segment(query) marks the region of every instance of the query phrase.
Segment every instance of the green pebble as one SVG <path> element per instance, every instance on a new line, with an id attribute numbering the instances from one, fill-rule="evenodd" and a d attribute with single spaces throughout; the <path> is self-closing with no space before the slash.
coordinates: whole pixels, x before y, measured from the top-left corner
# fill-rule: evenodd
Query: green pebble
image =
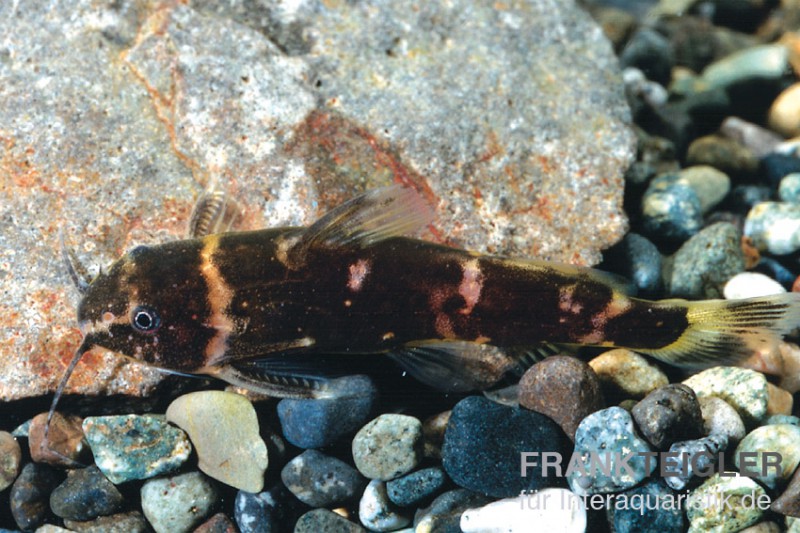
<path id="1" fill-rule="evenodd" d="M 693 389 L 699 398 L 708 397 L 717 397 L 726 401 L 735 409 L 747 426 L 752 427 L 763 421 L 767 413 L 768 393 L 767 381 L 763 374 L 749 369 L 734 367 L 714 367 L 701 372 L 687 379 L 683 383 Z"/>
<path id="2" fill-rule="evenodd" d="M 790 478 L 800 462 L 800 427 L 787 424 L 776 424 L 758 427 L 747 435 L 737 447 L 735 457 L 736 466 L 742 471 L 742 453 L 755 453 L 759 455 L 748 460 L 747 470 L 752 471 L 754 477 L 770 488 L 777 488 Z M 780 453 L 780 473 L 774 468 L 765 468 L 763 452 Z"/>
<path id="3" fill-rule="evenodd" d="M 687 514 L 690 524 L 689 533 L 730 533 L 737 532 L 757 522 L 769 506 L 770 501 L 763 488 L 751 479 L 746 477 L 724 477 L 716 474 L 688 495 L 686 504 Z"/>

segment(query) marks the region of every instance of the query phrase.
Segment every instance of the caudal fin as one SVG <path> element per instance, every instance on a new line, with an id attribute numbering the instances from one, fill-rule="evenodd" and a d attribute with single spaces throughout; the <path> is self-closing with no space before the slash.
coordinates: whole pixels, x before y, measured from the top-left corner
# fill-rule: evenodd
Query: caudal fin
<path id="1" fill-rule="evenodd" d="M 686 368 L 699 368 L 738 362 L 757 353 L 766 353 L 777 349 L 781 337 L 800 326 L 800 292 L 738 300 L 713 300 L 693 302 L 675 302 L 676 305 L 686 305 L 688 326 L 678 340 L 663 348 L 642 351 L 664 362 Z"/>

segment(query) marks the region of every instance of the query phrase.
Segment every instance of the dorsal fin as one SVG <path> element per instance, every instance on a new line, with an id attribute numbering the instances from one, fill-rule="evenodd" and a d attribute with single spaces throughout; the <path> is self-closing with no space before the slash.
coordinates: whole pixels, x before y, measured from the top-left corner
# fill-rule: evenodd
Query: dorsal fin
<path id="1" fill-rule="evenodd" d="M 305 256 L 308 251 L 317 247 L 333 248 L 338 247 L 364 247 L 392 237 L 407 235 L 416 231 L 431 223 L 434 217 L 433 210 L 415 190 L 398 185 L 394 185 L 369 191 L 331 210 L 310 226 L 292 243 L 286 254 L 293 264 L 302 264 Z"/>

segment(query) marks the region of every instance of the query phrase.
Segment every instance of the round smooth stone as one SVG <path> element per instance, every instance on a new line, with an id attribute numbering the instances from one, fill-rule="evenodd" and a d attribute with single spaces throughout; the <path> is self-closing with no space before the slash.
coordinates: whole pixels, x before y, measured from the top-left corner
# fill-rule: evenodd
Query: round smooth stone
<path id="1" fill-rule="evenodd" d="M 717 435 L 726 436 L 730 444 L 737 444 L 746 435 L 746 429 L 741 417 L 737 412 L 729 403 L 722 399 L 714 396 L 699 397 L 700 406 L 703 418 L 704 430 L 704 434 L 709 435 Z"/>
<path id="2" fill-rule="evenodd" d="M 792 253 L 800 249 L 800 204 L 780 202 L 763 202 L 754 206 L 748 213 L 745 223 L 744 230 L 745 235 L 751 238 L 755 246 L 760 249 L 776 255 L 784 255 Z"/>
<path id="3" fill-rule="evenodd" d="M 763 274 L 755 272 L 742 272 L 732 277 L 725 285 L 723 290 L 723 294 L 726 299 L 738 299 L 765 296 L 785 293 L 786 289 L 779 283 L 773 279 Z"/>
<path id="4" fill-rule="evenodd" d="M 758 80 L 764 81 L 781 79 L 789 69 L 789 53 L 787 47 L 782 44 L 771 44 L 750 47 L 726 56 L 707 66 L 702 73 L 702 77 L 710 88 L 720 87 L 727 88 L 743 83 Z"/>
<path id="5" fill-rule="evenodd" d="M 332 507 L 345 503 L 353 498 L 362 491 L 366 483 L 357 470 L 337 458 L 328 456 L 315 450 L 307 450 L 293 459 L 285 465 L 281 472 L 281 479 L 288 489 L 301 501 L 312 507 Z"/>
<path id="6" fill-rule="evenodd" d="M 208 478 L 199 472 L 190 472 L 168 477 L 149 479 L 141 488 L 141 500 L 143 512 L 156 533 L 185 533 L 190 531 L 201 523 L 211 512 L 218 499 L 217 490 Z"/>
<path id="7" fill-rule="evenodd" d="M 700 399 L 711 396 L 721 398 L 731 405 L 741 417 L 745 425 L 753 426 L 765 419 L 767 415 L 767 408 L 769 393 L 766 379 L 763 374 L 752 370 L 734 367 L 713 367 L 694 375 L 683 381 L 684 384 L 692 388 Z"/>
<path id="8" fill-rule="evenodd" d="M 400 507 L 409 507 L 418 505 L 423 502 L 432 500 L 448 483 L 448 479 L 443 469 L 439 467 L 431 467 L 416 471 L 386 483 L 388 498 L 396 505 Z"/>
<path id="9" fill-rule="evenodd" d="M 397 530 L 411 523 L 412 519 L 410 515 L 395 508 L 389 499 L 386 490 L 385 482 L 376 479 L 371 481 L 366 488 L 359 503 L 359 518 L 362 524 L 372 531 L 383 532 Z"/>
<path id="10" fill-rule="evenodd" d="M 686 510 L 690 525 L 690 531 L 739 531 L 759 521 L 764 512 L 764 507 L 759 506 L 759 502 L 769 502 L 765 492 L 756 482 L 749 478 L 741 476 L 733 477 L 725 477 L 715 474 L 690 493 L 686 501 Z"/>
<path id="11" fill-rule="evenodd" d="M 138 511 L 128 511 L 130 512 L 116 514 L 107 516 L 101 516 L 91 521 L 77 521 L 65 519 L 64 524 L 68 529 L 72 531 L 94 533 L 147 533 L 151 530 L 143 514 Z"/>
<path id="12" fill-rule="evenodd" d="M 70 471 L 66 480 L 53 491 L 50 496 L 50 507 L 55 514 L 62 518 L 81 521 L 90 520 L 103 515 L 109 515 L 119 511 L 124 502 L 124 498 L 117 488 L 108 480 L 95 465 L 89 467 Z"/>
<path id="13" fill-rule="evenodd" d="M 768 123 L 771 129 L 787 137 L 792 137 L 800 135 L 800 83 L 795 83 L 787 88 L 776 97 L 769 110 L 768 117 Z"/>
<path id="14" fill-rule="evenodd" d="M 415 532 L 459 532 L 461 519 L 463 512 L 469 509 L 483 506 L 491 502 L 487 497 L 465 489 L 457 489 L 446 492 L 439 496 L 427 507 L 418 511 L 415 516 L 414 522 Z"/>
<path id="15" fill-rule="evenodd" d="M 701 203 L 694 190 L 686 184 L 677 182 L 654 181 L 642 197 L 642 212 L 643 220 L 642 225 L 646 234 L 654 238 L 665 239 L 681 242 L 687 239 L 699 231 L 702 225 Z"/>
<path id="16" fill-rule="evenodd" d="M 165 413 L 168 420 L 187 432 L 197 452 L 200 470 L 211 477 L 236 488 L 250 492 L 259 492 L 263 489 L 264 473 L 268 464 L 267 446 L 260 435 L 257 416 L 252 404 L 247 398 L 234 393 L 219 391 L 200 391 L 181 396 L 172 402 Z"/>
<path id="17" fill-rule="evenodd" d="M 9 433 L 4 431 L 0 431 L 0 492 L 9 487 L 19 475 L 21 467 L 22 454 L 20 446 L 16 439 Z"/>
<path id="18" fill-rule="evenodd" d="M 21 530 L 32 531 L 44 524 L 45 520 L 51 516 L 49 497 L 54 488 L 63 480 L 63 475 L 48 465 L 40 463 L 30 463 L 25 465 L 11 488 L 9 496 L 10 510 L 15 522 Z"/>
<path id="19" fill-rule="evenodd" d="M 307 506 L 295 498 L 282 482 L 279 482 L 269 490 L 258 493 L 239 491 L 236 496 L 234 503 L 234 518 L 241 533 L 281 533 L 290 529 L 300 515 L 308 510 Z"/>
<path id="20" fill-rule="evenodd" d="M 675 454 L 675 460 L 671 463 L 662 462 L 661 467 L 665 472 L 664 480 L 669 487 L 675 490 L 683 490 L 695 476 L 703 476 L 708 477 L 719 454 L 727 449 L 728 441 L 726 435 L 718 434 L 699 439 L 674 443 L 669 450 L 669 454 Z"/>
<path id="21" fill-rule="evenodd" d="M 778 196 L 782 202 L 800 203 L 800 172 L 793 172 L 783 177 L 780 182 L 778 190 Z"/>
<path id="22" fill-rule="evenodd" d="M 669 383 L 667 376 L 656 366 L 640 355 L 630 350 L 620 348 L 607 351 L 589 361 L 589 365 L 594 371 L 602 383 L 612 391 L 623 396 L 623 398 L 642 398 L 652 391 Z"/>
<path id="23" fill-rule="evenodd" d="M 352 442 L 352 453 L 356 468 L 367 478 L 386 481 L 396 478 L 411 471 L 417 467 L 422 458 L 422 423 L 416 418 L 410 416 L 395 414 L 384 414 L 365 425 L 355 436 Z"/>
<path id="24" fill-rule="evenodd" d="M 727 195 L 731 187 L 731 180 L 725 173 L 715 168 L 708 165 L 696 165 L 681 170 L 677 175 L 678 181 L 685 183 L 691 187 L 695 192 L 700 202 L 701 212 L 705 214 L 719 204 Z"/>
<path id="25" fill-rule="evenodd" d="M 549 488 L 529 494 L 524 494 L 515 498 L 502 499 L 479 508 L 465 510 L 461 516 L 460 525 L 461 531 L 465 533 L 527 533 L 533 531 L 532 525 L 535 524 L 535 531 L 556 531 L 560 533 L 583 533 L 587 526 L 587 512 L 580 497 L 565 489 Z"/>
<path id="26" fill-rule="evenodd" d="M 367 533 L 367 530 L 360 526 L 333 512 L 326 509 L 314 509 L 301 516 L 295 524 L 294 533 Z"/>
<path id="27" fill-rule="evenodd" d="M 74 467 L 76 462 L 80 464 L 86 445 L 83 432 L 81 428 L 82 418 L 73 415 L 65 416 L 55 412 L 49 429 L 47 443 L 44 438 L 45 428 L 47 424 L 47 413 L 41 413 L 33 418 L 29 427 L 29 447 L 32 459 L 36 462 L 69 467 Z"/>
<path id="28" fill-rule="evenodd" d="M 633 407 L 631 413 L 643 437 L 649 441 L 656 449 L 665 449 L 673 443 L 678 441 L 698 438 L 702 435 L 703 423 L 700 404 L 693 390 L 684 384 L 669 384 L 650 393 L 646 397 Z"/>
<path id="29" fill-rule="evenodd" d="M 681 506 L 677 504 L 671 506 L 670 502 L 676 502 L 679 496 L 658 480 L 653 479 L 619 494 L 617 501 L 606 509 L 609 519 L 609 523 L 613 524 L 613 531 L 621 532 L 652 533 L 681 533 L 686 530 L 684 516 Z"/>
<path id="30" fill-rule="evenodd" d="M 788 424 L 774 424 L 759 427 L 748 434 L 739 444 L 736 450 L 735 459 L 736 466 L 743 472 L 743 462 L 747 461 L 746 469 L 750 471 L 748 475 L 760 481 L 768 487 L 773 489 L 788 481 L 800 463 L 800 427 Z M 778 453 L 780 458 L 780 472 L 769 463 L 770 459 L 764 453 Z M 746 459 L 743 453 L 751 454 L 754 458 Z"/>
<path id="31" fill-rule="evenodd" d="M 88 417 L 83 422 L 83 431 L 95 458 L 96 465 L 110 481 L 117 484 L 132 480 L 145 479 L 175 470 L 188 459 L 192 449 L 187 436 L 183 431 L 167 423 L 164 417 L 147 415 L 122 415 L 118 416 Z"/>

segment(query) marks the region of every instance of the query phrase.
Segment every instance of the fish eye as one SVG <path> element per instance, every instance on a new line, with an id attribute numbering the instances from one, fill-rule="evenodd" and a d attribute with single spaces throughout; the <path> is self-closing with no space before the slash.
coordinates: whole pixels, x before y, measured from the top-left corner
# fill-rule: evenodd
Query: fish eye
<path id="1" fill-rule="evenodd" d="M 161 323 L 158 313 L 152 308 L 148 306 L 137 306 L 133 311 L 131 320 L 131 324 L 133 328 L 140 332 L 147 333 L 153 333 L 160 327 Z"/>

